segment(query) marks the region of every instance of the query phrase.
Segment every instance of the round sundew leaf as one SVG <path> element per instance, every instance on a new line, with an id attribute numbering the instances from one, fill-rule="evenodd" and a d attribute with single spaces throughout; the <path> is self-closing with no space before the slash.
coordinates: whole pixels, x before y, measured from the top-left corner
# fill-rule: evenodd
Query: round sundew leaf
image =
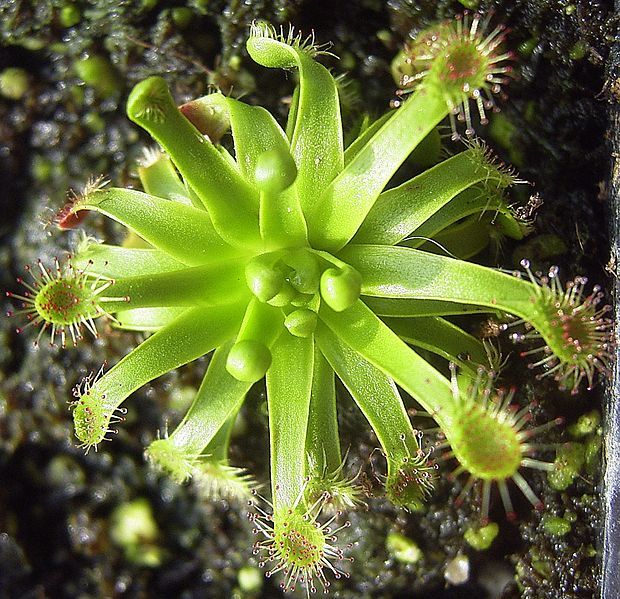
<path id="1" fill-rule="evenodd" d="M 100 310 L 91 286 L 86 284 L 83 277 L 58 277 L 46 282 L 38 291 L 34 298 L 34 308 L 43 320 L 48 323 L 59 326 L 79 323 L 84 319 L 98 315 Z"/>

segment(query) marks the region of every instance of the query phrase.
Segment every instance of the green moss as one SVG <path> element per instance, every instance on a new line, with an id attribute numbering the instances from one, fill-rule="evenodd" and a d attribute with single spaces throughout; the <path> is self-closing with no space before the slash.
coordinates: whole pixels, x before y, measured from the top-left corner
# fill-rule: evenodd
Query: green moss
<path id="1" fill-rule="evenodd" d="M 75 74 L 88 85 L 94 88 L 101 96 L 106 97 L 117 94 L 123 85 L 119 75 L 111 63 L 106 57 L 99 55 L 92 55 L 85 58 L 78 60 L 74 63 Z"/>
<path id="2" fill-rule="evenodd" d="M 393 556 L 396 561 L 407 564 L 412 564 L 417 562 L 422 558 L 423 554 L 421 550 L 415 541 L 398 532 L 392 532 L 388 534 L 386 541 L 386 548 L 389 554 Z"/>
<path id="3" fill-rule="evenodd" d="M 116 508 L 111 517 L 110 536 L 113 542 L 124 551 L 126 559 L 136 565 L 148 567 L 157 567 L 161 565 L 163 556 L 161 548 L 156 544 L 159 537 L 159 529 L 153 515 L 153 508 L 146 498 L 139 498 L 128 503 L 123 504 Z"/>
<path id="4" fill-rule="evenodd" d="M 29 77 L 27 72 L 23 69 L 15 67 L 10 67 L 3 70 L 0 74 L 0 95 L 11 100 L 19 100 L 24 96 L 28 89 L 29 85 Z"/>
<path id="5" fill-rule="evenodd" d="M 475 10 L 478 8 L 479 4 L 479 0 L 459 0 L 459 3 L 467 9 L 471 10 Z"/>
<path id="6" fill-rule="evenodd" d="M 590 435 L 596 431 L 600 424 L 601 420 L 600 412 L 595 409 L 579 417 L 579 419 L 572 425 L 568 428 L 568 432 L 575 438 L 578 438 Z"/>
<path id="7" fill-rule="evenodd" d="M 559 536 L 563 536 L 569 533 L 572 528 L 570 521 L 564 518 L 550 515 L 546 515 L 542 517 L 541 523 L 546 534 L 556 537 Z"/>
<path id="8" fill-rule="evenodd" d="M 60 9 L 59 18 L 61 25 L 66 28 L 71 27 L 79 23 L 81 19 L 81 13 L 78 7 L 73 4 L 67 4 Z"/>
<path id="9" fill-rule="evenodd" d="M 31 175 L 35 181 L 42 183 L 48 181 L 52 176 L 53 170 L 53 166 L 52 162 L 43 156 L 39 155 L 35 155 L 32 160 L 30 169 Z"/>
<path id="10" fill-rule="evenodd" d="M 581 41 L 577 41 L 569 51 L 569 57 L 573 60 L 577 60 L 575 61 L 581 60 L 586 57 L 587 51 L 587 47 L 585 43 Z"/>
<path id="11" fill-rule="evenodd" d="M 83 121 L 84 125 L 91 131 L 94 133 L 98 133 L 102 132 L 105 128 L 105 120 L 98 113 L 94 112 L 89 112 L 84 116 Z"/>
<path id="12" fill-rule="evenodd" d="M 262 587 L 263 581 L 263 577 L 260 569 L 250 566 L 244 566 L 239 570 L 238 577 L 238 583 L 241 591 L 248 593 L 257 593 Z"/>
<path id="13" fill-rule="evenodd" d="M 532 559 L 532 566 L 536 572 L 546 580 L 551 580 L 553 573 L 553 563 L 547 560 L 543 559 Z"/>
<path id="14" fill-rule="evenodd" d="M 585 461 L 585 449 L 583 444 L 574 442 L 564 444 L 558 448 L 554 465 L 554 469 L 547 474 L 548 481 L 552 488 L 559 491 L 567 489 L 572 483 L 579 473 Z"/>
<path id="15" fill-rule="evenodd" d="M 586 472 L 590 475 L 597 475 L 600 471 L 601 452 L 602 442 L 602 434 L 599 432 L 594 434 L 585 441 L 585 464 Z"/>
<path id="16" fill-rule="evenodd" d="M 158 5 L 158 0 L 139 0 L 139 9 L 146 12 L 151 10 Z"/>
<path id="17" fill-rule="evenodd" d="M 527 58 L 532 55 L 538 43 L 538 38 L 532 37 L 522 42 L 518 45 L 517 50 L 520 56 L 524 58 Z"/>
<path id="18" fill-rule="evenodd" d="M 499 530 L 498 524 L 494 522 L 492 522 L 482 527 L 472 527 L 466 530 L 464 534 L 464 538 L 471 547 L 479 551 L 487 550 L 491 545 L 498 534 Z"/>
<path id="19" fill-rule="evenodd" d="M 190 24 L 192 20 L 193 16 L 193 12 L 189 8 L 183 7 L 176 7 L 171 10 L 171 15 L 172 19 L 176 26 L 182 29 L 187 28 Z"/>

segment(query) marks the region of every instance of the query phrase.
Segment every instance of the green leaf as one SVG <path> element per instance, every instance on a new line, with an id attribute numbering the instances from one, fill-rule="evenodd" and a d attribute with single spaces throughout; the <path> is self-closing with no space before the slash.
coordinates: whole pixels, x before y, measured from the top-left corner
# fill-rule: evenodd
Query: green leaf
<path id="1" fill-rule="evenodd" d="M 341 342 L 390 377 L 411 395 L 430 413 L 442 418 L 448 418 L 452 409 L 452 394 L 449 381 L 438 372 L 425 360 L 409 347 L 359 300 L 356 304 L 344 312 L 337 313 L 322 305 L 319 315 L 322 321 L 331 329 Z"/>
<path id="2" fill-rule="evenodd" d="M 106 290 L 104 308 L 110 312 L 135 308 L 177 306 L 215 305 L 234 302 L 250 297 L 250 292 L 245 285 L 244 260 L 232 259 L 195 267 L 167 272 L 118 279 Z M 126 300 L 110 301 L 106 298 L 127 298 Z"/>
<path id="3" fill-rule="evenodd" d="M 303 211 L 306 216 L 315 213 L 318 195 L 343 168 L 343 139 L 339 101 L 336 82 L 327 69 L 313 59 L 317 52 L 312 45 L 305 45 L 300 38 L 284 38 L 264 22 L 254 25 L 246 45 L 249 54 L 258 64 L 273 68 L 299 68 L 299 90 L 296 94 L 293 115 L 295 119 L 294 125 L 286 130 L 292 129 L 290 148 L 298 169 L 296 185 Z"/>
<path id="4" fill-rule="evenodd" d="M 169 438 L 170 442 L 176 447 L 188 455 L 196 456 L 200 455 L 213 439 L 232 414 L 236 414 L 239 408 L 252 384 L 240 381 L 231 376 L 226 369 L 226 359 L 233 343 L 229 341 L 215 351 L 198 392 L 189 410 Z"/>
<path id="5" fill-rule="evenodd" d="M 166 326 L 182 314 L 188 308 L 182 307 L 159 307 L 155 308 L 140 308 L 124 310 L 120 310 L 115 313 L 115 319 L 114 326 L 119 329 L 147 332 L 154 332 Z"/>
<path id="6" fill-rule="evenodd" d="M 431 216 L 410 232 L 410 238 L 403 241 L 403 245 L 410 247 L 418 247 L 424 244 L 428 238 L 434 238 L 441 232 L 469 216 L 488 217 L 485 222 L 479 225 L 479 231 L 477 236 L 484 235 L 488 236 L 486 228 L 488 221 L 503 215 L 513 221 L 512 213 L 504 197 L 500 194 L 490 194 L 483 188 L 475 184 L 474 186 L 464 191 L 442 206 Z M 517 231 L 511 229 L 511 234 L 516 239 L 523 238 L 523 231 L 519 229 L 520 236 L 516 236 Z M 475 228 L 469 232 L 476 234 Z"/>
<path id="7" fill-rule="evenodd" d="M 314 357 L 314 365 L 306 442 L 307 463 L 317 477 L 329 476 L 340 468 L 342 464 L 342 459 L 338 429 L 335 383 L 334 372 L 322 353 L 315 346 Z"/>
<path id="8" fill-rule="evenodd" d="M 156 153 L 151 150 L 144 152 L 148 156 L 155 155 L 147 163 L 138 167 L 138 174 L 144 190 L 147 194 L 191 205 L 192 203 L 188 191 L 180 178 L 169 157 L 163 153 Z"/>
<path id="9" fill-rule="evenodd" d="M 293 171 L 289 176 L 290 182 L 285 188 L 261 193 L 260 218 L 261 237 L 271 246 L 294 245 L 305 243 L 307 239 L 306 225 L 297 194 L 296 187 L 290 185 L 296 177 L 296 169 L 290 154 L 289 143 L 285 134 L 270 113 L 262 107 L 248 105 L 217 93 L 193 101 L 194 110 L 210 111 L 217 110 L 226 113 L 231 125 L 237 162 L 245 179 L 256 187 L 261 188 L 261 180 L 256 177 L 263 171 L 259 168 L 267 155 L 283 159 L 277 162 L 277 166 L 288 157 L 292 164 Z M 286 164 L 274 174 L 279 175 L 281 169 L 288 175 Z"/>
<path id="10" fill-rule="evenodd" d="M 92 210 L 102 213 L 126 226 L 155 247 L 187 265 L 197 265 L 239 255 L 239 251 L 224 241 L 215 230 L 207 212 L 187 205 L 156 197 L 134 190 L 118 188 L 107 188 L 91 192 L 79 199 L 70 210 L 74 214 L 82 210 Z"/>
<path id="11" fill-rule="evenodd" d="M 296 85 L 291 99 L 291 103 L 288 114 L 286 126 L 286 135 L 289 142 L 293 137 L 297 119 L 297 114 L 299 103 L 300 86 Z"/>
<path id="12" fill-rule="evenodd" d="M 409 418 L 394 380 L 365 359 L 335 331 L 322 324 L 317 333 L 317 338 L 322 351 L 368 420 L 376 434 L 385 455 L 388 466 L 388 474 L 385 485 L 388 498 L 394 503 L 409 509 L 421 509 L 426 495 L 432 488 L 433 475 L 432 468 L 427 462 L 427 458 L 420 449 L 418 439 L 411 425 Z"/>
<path id="13" fill-rule="evenodd" d="M 478 254 L 488 247 L 492 239 L 492 233 L 493 225 L 491 221 L 494 215 L 490 214 L 472 215 L 436 233 L 433 238 L 424 242 L 420 249 L 424 251 L 441 255 L 447 255 L 451 257 L 466 260 Z M 409 242 L 403 242 L 404 246 L 411 247 Z"/>
<path id="14" fill-rule="evenodd" d="M 479 148 L 472 148 L 440 163 L 396 188 L 381 193 L 354 237 L 354 243 L 395 245 L 414 232 L 425 222 L 464 190 L 477 183 L 484 183 L 478 194 L 484 193 L 488 204 L 481 209 L 493 210 L 501 199 L 503 191 L 510 179 L 493 165 L 481 159 Z M 433 236 L 427 231 L 421 235 Z M 452 223 L 446 223 L 439 230 Z"/>
<path id="15" fill-rule="evenodd" d="M 274 504 L 274 512 L 279 509 L 292 507 L 302 494 L 304 488 L 305 466 L 306 461 L 305 446 L 313 373 L 314 337 L 302 338 L 283 333 L 272 348 L 273 362 L 266 376 L 269 418 L 272 491 Z"/>
<path id="16" fill-rule="evenodd" d="M 91 243 L 86 247 L 78 250 L 76 256 L 70 261 L 77 269 L 85 269 L 87 273 L 101 276 L 107 278 L 119 278 L 138 275 L 146 275 L 175 270 L 183 269 L 186 265 L 176 260 L 163 251 L 154 249 L 128 248 L 97 243 Z"/>
<path id="17" fill-rule="evenodd" d="M 194 127 L 176 106 L 164 80 L 159 77 L 150 77 L 136 85 L 130 94 L 127 104 L 127 113 L 129 118 L 147 130 L 154 139 L 158 141 L 173 159 L 177 168 L 186 182 L 200 198 L 207 210 L 219 235 L 233 245 L 258 245 L 259 240 L 258 219 L 258 196 L 256 192 L 235 168 L 223 157 L 218 149 Z"/>
<path id="18" fill-rule="evenodd" d="M 240 324 L 244 306 L 237 304 L 207 308 L 203 307 L 188 309 L 172 322 L 152 335 L 122 359 L 111 369 L 87 388 L 78 401 L 85 397 L 95 402 L 99 413 L 109 422 L 120 404 L 133 392 L 150 381 L 176 368 L 208 353 L 234 335 Z M 80 438 L 87 446 L 95 445 L 103 439 L 107 429 L 98 425 L 95 431 L 87 425 L 88 439 Z M 80 428 L 84 430 L 84 424 L 80 427 L 76 414 L 83 418 L 84 411 L 76 408 L 73 415 L 76 420 L 76 430 Z"/>
<path id="19" fill-rule="evenodd" d="M 320 325 L 317 334 L 317 343 L 331 366 L 347 388 L 372 427 L 386 455 L 398 460 L 415 454 L 420 449 L 400 394 L 393 380 L 365 359 L 342 340 L 335 331 L 324 325 Z"/>
<path id="20" fill-rule="evenodd" d="M 361 132 L 359 136 L 345 149 L 344 156 L 344 162 L 346 166 L 351 161 L 376 133 L 393 114 L 391 111 L 386 113 L 379 118 L 375 120 Z"/>
<path id="21" fill-rule="evenodd" d="M 362 296 L 364 303 L 376 314 L 380 316 L 395 317 L 410 317 L 441 316 L 488 313 L 495 311 L 483 306 L 478 306 L 471 304 L 436 300 L 409 298 L 404 299 Z"/>
<path id="22" fill-rule="evenodd" d="M 446 102 L 439 95 L 420 88 L 379 129 L 315 202 L 312 211 L 306 213 L 308 217 L 310 240 L 314 247 L 329 250 L 336 250 L 348 243 L 362 223 L 378 197 L 398 168 L 415 148 L 426 136 L 447 114 Z"/>
<path id="23" fill-rule="evenodd" d="M 472 304 L 505 311 L 527 319 L 531 319 L 536 291 L 532 283 L 510 275 L 482 266 L 409 248 L 372 245 L 349 245 L 338 256 L 359 271 L 362 277 L 362 294 L 376 297 L 428 299 Z"/>
<path id="24" fill-rule="evenodd" d="M 273 149 L 289 152 L 289 144 L 283 131 L 270 113 L 262 107 L 249 105 L 219 93 L 213 93 L 195 100 L 191 103 L 196 106 L 196 110 L 217 111 L 224 113 L 230 124 L 234 140 L 236 160 L 240 171 L 249 183 L 255 184 L 255 174 L 257 158 L 264 152 Z"/>
<path id="25" fill-rule="evenodd" d="M 482 342 L 452 323 L 442 318 L 430 316 L 432 317 L 401 318 L 385 319 L 384 321 L 393 332 L 406 342 L 416 347 L 430 351 L 464 367 L 472 369 L 471 361 L 474 363 L 473 370 L 478 365 L 488 365 L 487 353 Z"/>

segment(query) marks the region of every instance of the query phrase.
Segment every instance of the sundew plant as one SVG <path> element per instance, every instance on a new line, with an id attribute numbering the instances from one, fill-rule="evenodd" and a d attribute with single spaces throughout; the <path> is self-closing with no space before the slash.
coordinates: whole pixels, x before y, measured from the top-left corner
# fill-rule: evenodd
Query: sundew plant
<path id="1" fill-rule="evenodd" d="M 446 117 L 465 120 L 468 136 L 472 133 L 471 105 L 483 121 L 509 70 L 501 28 L 490 29 L 479 15 L 425 30 L 401 66 L 404 89 L 398 108 L 362 128 L 357 138 L 344 148 L 337 80 L 318 60 L 325 52 L 310 38 L 279 32 L 260 22 L 252 26 L 246 47 L 251 58 L 264 67 L 297 71 L 298 81 L 284 129 L 268 111 L 215 92 L 178 108 L 163 79 L 154 76 L 136 85 L 126 105 L 129 118 L 147 131 L 161 148 L 148 152 L 138 172 L 144 190 L 114 188 L 98 179 L 74 196 L 57 218 L 61 229 L 77 227 L 87 212 L 99 212 L 126 226 L 134 242 L 117 247 L 86 238 L 69 262 L 31 267 L 22 295 L 12 293 L 40 341 L 48 331 L 52 342 L 75 344 L 85 330 L 97 336 L 96 318 L 109 318 L 115 327 L 149 333 L 145 340 L 106 372 L 86 378 L 75 389 L 72 403 L 76 437 L 87 451 L 109 438 L 126 411 L 122 403 L 137 389 L 162 374 L 213 352 L 196 398 L 177 428 L 146 448 L 148 459 L 180 483 L 193 477 L 211 496 L 247 494 L 253 479 L 228 463 L 228 447 L 233 423 L 249 389 L 265 377 L 270 433 L 271 500 L 256 502 L 251 517 L 259 539 L 254 548 L 270 575 L 281 571 L 285 590 L 302 583 L 308 592 L 344 574 L 346 556 L 337 539 L 339 512 L 356 507 L 361 495 L 354 481 L 346 478 L 338 430 L 335 378 L 341 379 L 377 437 L 388 466 L 384 484 L 387 499 L 404 509 L 419 510 L 432 489 L 437 470 L 411 423 L 400 393 L 402 388 L 436 421 L 450 455 L 458 461 L 457 474 L 467 474 L 463 495 L 479 480 L 482 485 L 481 519 L 487 518 L 494 485 L 509 515 L 513 513 L 508 483 L 512 480 L 535 507 L 541 503 L 521 473 L 522 467 L 548 469 L 553 466 L 536 458 L 531 438 L 556 422 L 530 426 L 529 408 L 514 409 L 513 393 L 494 390 L 494 372 L 499 362 L 482 342 L 445 318 L 457 314 L 493 313 L 509 323 L 540 376 L 553 376 L 562 388 L 576 392 L 583 382 L 590 388 L 610 364 L 610 327 L 598 288 L 588 294 L 583 277 L 562 285 L 556 268 L 545 275 L 534 274 L 526 261 L 521 273 L 508 273 L 465 261 L 498 234 L 520 239 L 531 224 L 510 206 L 505 191 L 516 181 L 512 172 L 495 162 L 481 143 L 469 142 L 465 149 L 396 187 L 389 184 L 397 170 Z M 232 155 L 218 142 L 229 129 L 235 144 Z"/>

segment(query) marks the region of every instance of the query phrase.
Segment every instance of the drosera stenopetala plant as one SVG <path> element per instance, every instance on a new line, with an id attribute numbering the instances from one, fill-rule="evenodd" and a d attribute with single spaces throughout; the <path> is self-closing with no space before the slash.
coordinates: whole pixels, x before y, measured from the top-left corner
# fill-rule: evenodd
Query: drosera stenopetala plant
<path id="1" fill-rule="evenodd" d="M 331 529 L 340 527 L 320 515 L 327 504 L 349 509 L 358 499 L 354 481 L 347 479 L 339 440 L 335 377 L 342 381 L 374 431 L 387 462 L 386 495 L 404 509 L 421 510 L 437 473 L 410 422 L 401 394 L 403 388 L 437 421 L 462 469 L 470 473 L 466 488 L 483 479 L 485 519 L 492 482 L 497 484 L 509 512 L 506 481 L 511 478 L 535 504 L 536 499 L 518 470 L 535 462 L 527 438 L 541 429 L 527 429 L 527 412 L 509 410 L 512 393 L 505 395 L 477 382 L 478 366 L 488 363 L 484 344 L 445 317 L 484 312 L 513 314 L 539 335 L 556 361 L 544 360 L 539 367 L 570 373 L 571 388 L 593 380 L 604 358 L 584 348 L 609 348 L 610 325 L 592 297 L 570 287 L 567 305 L 537 277 L 511 274 L 421 249 L 426 240 L 453 232 L 464 220 L 489 216 L 503 234 L 520 239 L 530 224 L 516 218 L 505 193 L 515 176 L 496 164 L 477 143 L 399 186 L 390 188 L 391 178 L 410 154 L 444 118 L 459 111 L 470 129 L 467 97 L 478 103 L 486 88 L 500 85 L 508 55 L 501 50 L 501 32 L 486 34 L 476 16 L 468 26 L 443 24 L 413 90 L 401 99 L 399 108 L 366 128 L 344 149 L 337 85 L 310 38 L 281 33 L 262 23 L 253 24 L 247 44 L 249 55 L 264 67 L 299 71 L 299 79 L 284 129 L 265 109 L 214 93 L 178 109 L 163 79 L 154 76 L 136 85 L 126 106 L 130 119 L 147 130 L 163 150 L 151 153 L 138 170 L 145 192 L 97 185 L 73 196 L 58 221 L 63 229 L 79 225 L 86 212 L 99 212 L 121 223 L 142 240 L 141 247 L 119 247 L 88 241 L 72 260 L 90 294 L 86 305 L 69 301 L 80 322 L 110 314 L 118 327 L 152 334 L 107 372 L 77 387 L 74 409 L 76 436 L 87 450 L 105 440 L 127 397 L 151 379 L 212 352 L 212 357 L 196 398 L 178 427 L 147 447 L 147 458 L 178 481 L 198 478 L 208 494 L 245 495 L 253 486 L 246 473 L 228 464 L 231 425 L 251 386 L 266 377 L 271 463 L 271 507 L 255 506 L 254 520 L 271 573 L 282 572 L 286 590 L 301 582 L 308 591 L 328 583 L 329 572 L 339 577 L 344 553 Z M 458 386 L 415 349 L 423 349 L 461 367 L 465 382 Z M 232 131 L 234 155 L 202 133 L 209 122 Z M 40 289 L 33 287 L 26 306 L 43 324 L 54 325 L 48 312 L 37 308 Z M 489 463 L 488 456 L 503 443 L 509 455 L 508 464 Z M 558 316 L 558 309 L 591 319 L 574 326 Z M 464 440 L 468 417 L 479 434 Z M 468 382 L 482 392 L 466 391 Z"/>

